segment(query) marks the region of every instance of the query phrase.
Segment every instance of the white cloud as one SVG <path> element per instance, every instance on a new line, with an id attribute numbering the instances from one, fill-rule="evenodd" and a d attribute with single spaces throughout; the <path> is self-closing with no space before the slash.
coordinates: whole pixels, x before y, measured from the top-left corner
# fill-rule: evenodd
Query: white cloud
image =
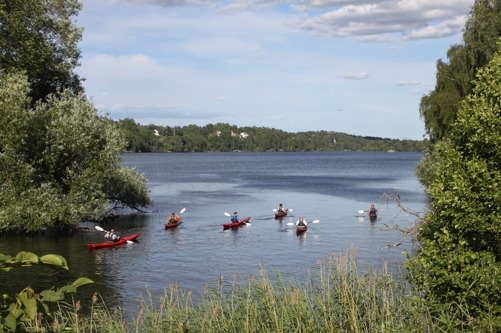
<path id="1" fill-rule="evenodd" d="M 411 86 L 420 85 L 421 82 L 416 80 L 413 80 L 409 81 L 401 81 L 396 84 L 399 86 Z"/>
<path id="2" fill-rule="evenodd" d="M 433 38 L 438 38 L 452 35 L 463 29 L 465 25 L 467 19 L 466 14 L 462 16 L 458 16 L 450 20 L 447 20 L 442 23 L 435 25 L 430 25 L 420 30 L 413 31 L 405 38 L 408 40 L 426 39 Z"/>
<path id="3" fill-rule="evenodd" d="M 239 1 L 223 6 L 218 9 L 219 12 L 224 13 L 231 13 L 241 11 L 249 10 L 253 8 L 253 1 Z"/>
<path id="4" fill-rule="evenodd" d="M 382 1 L 372 0 L 232 0 L 228 1 L 220 0 L 122 0 L 136 5 L 145 4 L 169 8 L 178 7 L 204 7 L 219 13 L 232 14 L 248 11 L 254 11 L 279 5 L 288 5 L 291 10 L 296 10 L 298 22 L 296 27 L 321 35 L 335 38 L 354 37 L 361 41 L 372 42 L 390 42 L 445 37 L 460 33 L 464 25 L 466 16 L 475 0 L 386 0 Z"/>
<path id="5" fill-rule="evenodd" d="M 265 118 L 271 120 L 276 121 L 281 120 L 287 118 L 283 116 L 279 116 L 277 115 L 275 116 L 269 116 Z"/>
<path id="6" fill-rule="evenodd" d="M 429 0 L 390 0 L 378 2 L 374 1 L 360 1 L 348 4 L 344 1 L 312 1 L 303 1 L 307 8 L 323 8 L 327 11 L 318 15 L 309 14 L 299 25 L 300 28 L 308 30 L 318 34 L 330 37 L 355 37 L 362 41 L 393 41 L 443 37 L 460 33 L 464 25 L 464 18 L 474 0 L 445 0 L 441 1 Z M 340 7 L 330 8 L 328 7 L 338 5 Z"/>
<path id="7" fill-rule="evenodd" d="M 361 72 L 357 73 L 350 72 L 343 74 L 343 78 L 348 79 L 354 80 L 358 80 L 367 79 L 369 75 L 367 72 Z"/>
<path id="8" fill-rule="evenodd" d="M 163 7 L 167 7 L 188 6 L 209 6 L 213 5 L 214 1 L 212 0 L 124 0 L 130 3 L 137 4 L 151 4 Z"/>
<path id="9" fill-rule="evenodd" d="M 349 5 L 358 5 L 370 3 L 374 3 L 374 0 L 301 0 L 296 4 L 301 7 L 305 10 L 311 10 L 326 9 L 334 7 L 339 7 Z"/>

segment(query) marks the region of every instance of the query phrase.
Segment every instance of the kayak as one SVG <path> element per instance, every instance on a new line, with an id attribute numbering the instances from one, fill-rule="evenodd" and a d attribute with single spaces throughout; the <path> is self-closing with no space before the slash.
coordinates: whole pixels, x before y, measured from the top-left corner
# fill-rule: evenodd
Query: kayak
<path id="1" fill-rule="evenodd" d="M 275 218 L 278 218 L 286 216 L 288 212 L 288 209 L 287 209 L 282 212 L 277 213 L 275 214 Z"/>
<path id="2" fill-rule="evenodd" d="M 250 219 L 250 217 L 247 218 L 242 220 L 238 222 L 226 224 L 223 224 L 223 228 L 226 229 L 230 228 L 235 227 L 241 226 L 247 223 Z"/>
<path id="3" fill-rule="evenodd" d="M 377 213 L 369 213 L 370 220 L 371 219 L 376 219 L 377 217 Z"/>
<path id="4" fill-rule="evenodd" d="M 97 248 L 108 247 L 117 245 L 125 243 L 128 241 L 131 241 L 136 239 L 140 234 L 141 233 L 137 233 L 137 234 L 130 236 L 121 238 L 116 242 L 106 242 L 98 244 L 87 244 L 88 247 L 92 249 L 93 248 Z"/>
<path id="5" fill-rule="evenodd" d="M 297 226 L 296 228 L 296 232 L 298 235 L 306 231 L 308 227 L 306 226 Z"/>
<path id="6" fill-rule="evenodd" d="M 178 226 L 182 223 L 182 218 L 179 218 L 179 219 L 177 223 L 168 223 L 164 225 L 166 230 L 167 229 L 176 228 Z"/>

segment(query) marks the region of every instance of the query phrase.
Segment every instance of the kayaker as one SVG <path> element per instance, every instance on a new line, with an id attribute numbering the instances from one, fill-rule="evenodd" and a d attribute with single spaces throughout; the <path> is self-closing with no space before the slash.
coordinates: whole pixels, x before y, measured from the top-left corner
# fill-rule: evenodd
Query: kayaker
<path id="1" fill-rule="evenodd" d="M 307 227 L 308 223 L 303 217 L 304 216 L 300 216 L 298 221 L 296 222 L 296 226 L 301 227 Z"/>
<path id="2" fill-rule="evenodd" d="M 174 224 L 179 222 L 179 217 L 173 212 L 171 216 L 170 216 L 168 220 L 168 224 Z"/>
<path id="3" fill-rule="evenodd" d="M 278 208 L 277 211 L 279 213 L 284 213 L 285 211 L 283 207 L 282 203 L 280 203 Z"/>
<path id="4" fill-rule="evenodd" d="M 369 211 L 369 214 L 373 215 L 377 215 L 378 210 L 376 209 L 374 204 L 371 204 L 371 207 Z"/>
<path id="5" fill-rule="evenodd" d="M 234 214 L 231 218 L 231 222 L 234 223 L 240 222 L 240 218 L 238 216 L 238 212 L 234 212 Z"/>
<path id="6" fill-rule="evenodd" d="M 104 236 L 108 241 L 109 242 L 115 242 L 119 240 L 120 238 L 120 236 L 116 235 L 114 229 L 109 230 L 111 231 L 106 231 L 105 236 Z"/>

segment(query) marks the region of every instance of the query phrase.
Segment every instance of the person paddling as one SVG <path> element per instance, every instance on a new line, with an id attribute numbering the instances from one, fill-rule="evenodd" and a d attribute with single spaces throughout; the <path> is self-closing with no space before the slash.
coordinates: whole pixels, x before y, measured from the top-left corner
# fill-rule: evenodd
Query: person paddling
<path id="1" fill-rule="evenodd" d="M 376 209 L 374 204 L 371 204 L 371 207 L 369 211 L 369 215 L 373 216 L 377 216 L 377 214 L 378 210 Z"/>
<path id="2" fill-rule="evenodd" d="M 171 216 L 170 216 L 168 220 L 168 224 L 174 224 L 178 223 L 180 218 L 173 212 Z"/>
<path id="3" fill-rule="evenodd" d="M 296 226 L 301 227 L 306 227 L 308 226 L 308 222 L 302 217 L 304 216 L 300 216 L 298 221 L 296 222 Z"/>
<path id="4" fill-rule="evenodd" d="M 240 222 L 240 218 L 238 216 L 238 212 L 234 212 L 233 216 L 231 218 L 231 222 L 234 223 Z"/>
<path id="5" fill-rule="evenodd" d="M 285 213 L 285 211 L 283 207 L 283 205 L 284 204 L 280 203 L 278 208 L 277 211 L 279 213 Z"/>
<path id="6" fill-rule="evenodd" d="M 120 236 L 116 235 L 114 229 L 109 230 L 111 231 L 106 231 L 105 236 L 104 236 L 108 241 L 109 242 L 116 242 L 120 240 Z"/>

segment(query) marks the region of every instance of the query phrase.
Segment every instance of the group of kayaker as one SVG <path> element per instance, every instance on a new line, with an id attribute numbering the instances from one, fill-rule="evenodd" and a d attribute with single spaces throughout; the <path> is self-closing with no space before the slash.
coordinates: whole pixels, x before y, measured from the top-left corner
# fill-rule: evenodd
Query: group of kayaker
<path id="1" fill-rule="evenodd" d="M 110 242 L 116 242 L 120 240 L 120 236 L 115 233 L 114 229 L 110 229 L 112 230 L 106 232 L 104 237 Z M 181 219 L 174 211 L 171 216 L 167 220 L 167 224 L 166 226 L 170 225 L 174 225 L 180 222 Z M 308 224 L 308 220 L 305 220 L 303 216 L 300 216 L 298 220 L 296 221 L 295 226 L 303 228 L 307 228 Z M 285 216 L 289 210 L 284 208 L 282 203 L 280 203 L 276 213 L 281 214 Z M 374 204 L 371 204 L 370 210 L 367 211 L 371 217 L 377 215 L 378 210 L 376 209 Z M 231 223 L 237 223 L 241 221 L 236 210 L 231 217 Z M 227 216 L 231 216 L 229 214 L 225 213 Z M 184 208 L 181 213 L 185 211 Z"/>
<path id="2" fill-rule="evenodd" d="M 282 217 L 286 215 L 288 211 L 289 210 L 284 208 L 282 203 L 280 203 L 278 208 L 277 211 L 277 215 Z M 308 222 L 302 217 L 304 216 L 300 216 L 298 220 L 297 220 L 295 224 L 299 227 L 306 227 L 308 226 Z"/>

